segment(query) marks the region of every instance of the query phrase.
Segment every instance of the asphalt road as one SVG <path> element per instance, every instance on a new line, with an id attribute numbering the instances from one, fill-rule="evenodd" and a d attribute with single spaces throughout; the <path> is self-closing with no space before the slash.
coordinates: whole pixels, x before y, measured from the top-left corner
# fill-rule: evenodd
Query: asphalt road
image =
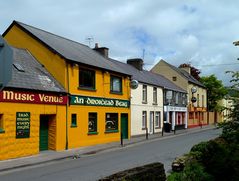
<path id="1" fill-rule="evenodd" d="M 218 136 L 221 131 L 217 129 L 210 130 L 184 135 L 178 135 L 174 137 L 149 141 L 138 144 L 106 151 L 87 156 L 83 156 L 77 159 L 67 159 L 50 163 L 14 170 L 4 172 L 0 172 L 0 181 L 79 181 L 98 180 L 98 179 L 126 169 L 154 162 L 160 162 L 164 163 L 165 170 L 170 171 L 171 167 L 171 163 L 176 157 L 188 152 L 192 146 L 199 142 L 209 140 Z"/>

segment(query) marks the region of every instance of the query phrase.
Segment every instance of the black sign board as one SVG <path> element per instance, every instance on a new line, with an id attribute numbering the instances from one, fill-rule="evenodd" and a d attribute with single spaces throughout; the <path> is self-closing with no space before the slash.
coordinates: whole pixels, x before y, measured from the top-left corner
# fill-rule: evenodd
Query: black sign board
<path id="1" fill-rule="evenodd" d="M 16 115 L 16 138 L 29 138 L 30 136 L 30 112 L 17 112 Z"/>

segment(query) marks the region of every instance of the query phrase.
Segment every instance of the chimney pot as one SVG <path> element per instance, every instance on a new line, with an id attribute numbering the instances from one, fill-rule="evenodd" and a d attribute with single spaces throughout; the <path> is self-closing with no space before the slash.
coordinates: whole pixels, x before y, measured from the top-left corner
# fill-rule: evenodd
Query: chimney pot
<path id="1" fill-rule="evenodd" d="M 141 71 L 143 70 L 143 60 L 140 58 L 136 58 L 132 59 L 128 59 L 127 61 L 127 65 L 128 64 L 132 66 Z"/>

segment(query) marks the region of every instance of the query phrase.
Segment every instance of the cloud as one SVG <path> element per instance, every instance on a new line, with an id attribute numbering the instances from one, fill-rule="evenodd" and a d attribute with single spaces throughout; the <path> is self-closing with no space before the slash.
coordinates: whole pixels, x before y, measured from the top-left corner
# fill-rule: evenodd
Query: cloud
<path id="1" fill-rule="evenodd" d="M 195 66 L 201 69 L 203 75 L 215 74 L 227 84 L 229 79 L 224 74 L 225 69 L 239 69 L 239 64 L 234 64 L 222 66 L 216 64 L 231 63 L 237 63 L 237 57 L 239 57 L 239 47 L 234 47 L 232 42 L 239 39 L 239 13 L 238 11 L 239 1 L 215 0 L 207 1 L 209 0 L 170 0 L 134 0 L 130 1 L 126 0 L 116 1 L 103 0 L 99 1 L 85 0 L 74 0 L 68 1 L 62 0 L 54 1 L 44 0 L 38 1 L 24 0 L 1 1 L 0 22 L 0 30 L 2 34 L 14 19 L 85 44 L 89 44 L 86 37 L 92 37 L 91 47 L 97 42 L 101 46 L 105 46 L 109 48 L 110 57 L 124 61 L 128 58 L 143 57 L 146 65 L 145 68 L 149 69 L 158 61 L 162 58 L 176 66 L 182 63 L 190 62 Z"/>

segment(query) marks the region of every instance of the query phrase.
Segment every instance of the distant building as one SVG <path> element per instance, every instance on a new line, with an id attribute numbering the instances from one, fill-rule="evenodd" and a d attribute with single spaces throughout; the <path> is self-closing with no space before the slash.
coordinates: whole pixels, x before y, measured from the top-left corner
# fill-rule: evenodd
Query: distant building
<path id="1" fill-rule="evenodd" d="M 151 71 L 160 74 L 164 76 L 175 84 L 180 87 L 188 93 L 188 104 L 187 102 L 189 115 L 188 118 L 188 128 L 198 126 L 204 124 L 208 124 L 207 121 L 207 91 L 204 85 L 197 80 L 191 75 L 191 71 L 190 67 L 180 68 L 178 68 L 170 64 L 163 60 L 160 60 L 152 69 Z"/>

